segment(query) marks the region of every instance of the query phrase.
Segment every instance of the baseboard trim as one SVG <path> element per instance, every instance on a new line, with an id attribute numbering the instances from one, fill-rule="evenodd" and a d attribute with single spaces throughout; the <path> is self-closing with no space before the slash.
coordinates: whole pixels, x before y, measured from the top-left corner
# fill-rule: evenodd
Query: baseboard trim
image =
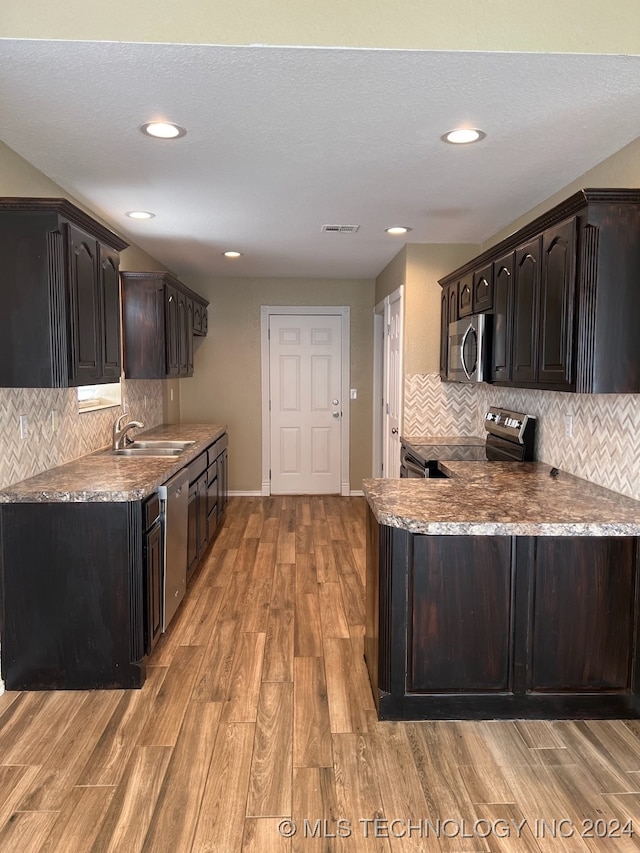
<path id="1" fill-rule="evenodd" d="M 262 496 L 262 492 L 259 490 L 250 491 L 236 490 L 230 490 L 228 493 L 229 497 L 234 497 L 249 496 L 253 497 Z"/>
<path id="2" fill-rule="evenodd" d="M 364 492 L 361 490 L 351 490 L 349 494 L 350 496 L 355 497 L 355 496 L 364 497 Z"/>

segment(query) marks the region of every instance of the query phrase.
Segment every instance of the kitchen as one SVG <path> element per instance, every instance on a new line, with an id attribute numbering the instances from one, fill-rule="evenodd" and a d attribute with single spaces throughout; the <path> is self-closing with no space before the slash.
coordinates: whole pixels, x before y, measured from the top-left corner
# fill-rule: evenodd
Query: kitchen
<path id="1" fill-rule="evenodd" d="M 314 299 L 323 304 L 352 304 L 354 323 L 363 315 L 361 337 L 363 354 L 360 361 L 356 362 L 355 368 L 360 371 L 356 384 L 362 389 L 369 382 L 367 365 L 370 361 L 371 343 L 371 330 L 363 327 L 369 323 L 373 307 L 386 293 L 394 289 L 399 275 L 404 278 L 407 290 L 407 313 L 408 319 L 405 366 L 406 377 L 405 394 L 405 431 L 409 434 L 451 434 L 453 422 L 462 433 L 472 432 L 479 436 L 479 419 L 490 404 L 497 400 L 497 388 L 467 388 L 449 387 L 440 383 L 437 368 L 437 352 L 433 358 L 428 351 L 421 350 L 425 340 L 425 320 L 426 316 L 439 317 L 439 303 L 429 310 L 433 297 L 439 297 L 436 281 L 478 251 L 474 246 L 461 250 L 451 246 L 437 247 L 410 243 L 397 255 L 377 278 L 375 285 L 371 282 L 367 283 L 365 294 L 358 286 L 329 282 L 319 285 Z M 633 472 L 637 470 L 636 444 L 634 440 L 638 421 L 638 408 L 635 396 L 622 395 L 616 398 L 580 399 L 552 392 L 514 390 L 501 392 L 499 402 L 519 411 L 528 411 L 534 409 L 540 418 L 542 426 L 539 432 L 539 458 L 568 471 L 587 477 L 624 493 L 637 497 L 637 478 Z M 281 283 L 276 287 L 272 284 L 267 285 L 270 290 L 261 289 L 261 281 L 246 281 L 243 288 L 234 278 L 213 282 L 206 282 L 200 290 L 198 282 L 192 280 L 188 283 L 211 303 L 221 305 L 224 310 L 224 320 L 213 319 L 214 324 L 206 340 L 202 342 L 196 353 L 196 359 L 208 360 L 213 356 L 219 362 L 232 348 L 233 342 L 239 340 L 256 340 L 250 321 L 250 306 L 276 302 L 280 298 L 291 304 L 300 304 L 300 288 L 295 282 Z M 46 409 L 47 418 L 51 407 L 62 413 L 69 411 L 69 417 L 76 436 L 84 441 L 77 412 L 70 411 L 64 393 L 51 391 L 49 400 L 43 392 L 18 392 L 3 397 L 3 413 L 5 398 L 9 407 L 13 406 L 10 435 L 15 434 L 14 423 L 17 415 L 33 411 L 34 417 L 30 418 L 33 428 L 37 431 L 34 437 L 43 438 L 38 443 L 39 449 L 34 451 L 35 441 L 31 443 L 32 451 L 40 454 L 39 461 L 30 469 L 11 480 L 21 479 L 36 471 L 67 460 L 62 456 L 55 456 L 59 452 L 55 438 L 45 431 L 49 425 L 44 423 L 45 418 L 38 415 L 41 407 Z M 346 816 L 351 819 L 354 828 L 361 829 L 357 822 L 360 817 L 367 818 L 371 812 L 371 801 L 360 800 L 357 793 L 366 782 L 367 766 L 361 765 L 359 770 L 352 764 L 353 760 L 347 751 L 350 744 L 355 746 L 365 729 L 361 714 L 358 718 L 358 706 L 352 708 L 353 715 L 348 722 L 334 720 L 334 728 L 338 731 L 334 736 L 336 750 L 350 784 L 346 784 L 340 791 L 339 804 Z M 591 186 L 633 186 L 636 182 L 637 144 L 633 144 L 577 181 L 574 187 Z M 451 762 L 456 748 L 453 740 L 462 728 L 452 729 L 450 734 L 431 726 L 421 730 L 412 729 L 418 740 L 414 742 L 414 748 L 420 753 L 419 744 L 423 746 L 422 755 L 430 754 L 432 765 L 428 772 L 438 778 L 446 778 L 451 772 Z M 409 780 L 401 785 L 402 773 L 398 770 L 391 776 L 394 785 L 402 789 L 395 792 L 390 784 L 384 791 L 384 808 L 380 810 L 390 818 L 394 808 L 393 817 L 405 815 L 407 803 L 411 803 L 409 818 L 416 817 L 425 811 L 426 807 L 420 791 L 419 770 L 411 771 Z M 461 767 L 483 767 L 489 764 L 494 768 L 499 762 L 495 757 L 498 753 L 503 760 L 508 753 L 512 756 L 522 749 L 523 737 L 531 736 L 527 744 L 531 749 L 536 743 L 531 729 L 512 727 L 504 730 L 504 742 L 492 745 L 497 752 L 489 754 L 484 749 L 479 758 L 459 762 Z M 216 420 L 209 411 L 203 412 L 204 401 L 208 397 L 201 391 L 203 386 L 197 387 L 200 380 L 197 373 L 192 380 L 176 383 L 175 397 L 180 397 L 181 420 L 198 422 Z M 138 409 L 134 403 L 147 410 L 142 418 L 149 427 L 162 422 L 164 415 L 155 384 L 138 386 L 133 379 L 128 394 L 131 412 L 136 413 Z M 34 195 L 47 194 L 44 190 L 36 191 L 32 187 L 37 183 L 41 188 L 47 179 L 34 173 L 9 152 L 4 152 L 8 155 L 3 161 L 7 176 L 7 185 L 11 186 L 9 179 L 16 181 L 16 176 L 30 172 L 31 184 L 25 180 L 19 188 L 9 190 L 8 194 Z M 596 762 L 601 774 L 598 781 L 610 787 L 600 787 L 601 791 L 611 791 L 629 790 L 620 787 L 621 781 L 611 768 L 605 784 L 601 782 L 606 772 L 602 762 L 604 753 L 598 753 L 595 748 L 588 747 L 575 736 L 575 730 L 567 726 L 565 730 L 573 753 L 580 758 L 596 754 Z M 327 783 L 327 774 L 321 771 L 326 766 L 327 756 L 319 753 L 309 768 L 297 768 L 298 784 L 303 777 L 307 777 L 309 799 L 315 791 L 311 779 L 321 786 Z M 329 811 L 333 789 L 330 783 L 323 795 L 322 804 L 318 806 L 318 800 L 299 802 L 296 813 L 301 816 L 309 809 L 309 818 L 341 813 L 336 811 Z M 212 382 L 218 399 L 230 399 L 234 393 L 234 377 L 217 375 L 214 368 L 209 369 L 205 364 L 204 376 L 208 376 L 207 382 Z M 225 755 L 229 757 L 233 752 L 234 745 L 233 736 L 242 737 L 243 749 L 247 750 L 249 735 L 245 732 L 240 733 L 243 724 L 237 725 L 234 730 L 232 724 L 227 724 L 226 730 L 228 741 L 219 743 L 221 767 Z M 357 491 L 360 478 L 368 473 L 371 453 L 367 441 L 363 440 L 361 454 L 353 463 L 352 488 Z M 440 784 L 437 792 L 442 816 L 447 815 L 447 807 L 452 818 L 461 815 L 461 809 L 450 790 Z M 368 435 L 371 406 L 366 395 L 359 397 L 359 408 L 362 412 L 360 425 L 354 420 L 354 435 Z M 560 745 L 555 731 L 547 727 L 536 731 L 537 745 L 546 744 L 545 748 L 557 750 L 567 749 L 567 745 Z M 168 758 L 167 744 L 161 737 L 154 743 L 150 735 L 146 754 L 142 749 L 137 756 L 137 762 L 148 761 L 147 770 L 152 766 L 151 751 L 154 747 L 159 754 L 165 748 L 165 758 Z M 241 443 L 237 437 L 238 447 L 246 448 L 245 462 L 236 461 L 235 465 L 246 464 L 248 468 L 258 469 L 259 465 L 255 443 L 246 440 Z M 274 843 L 273 836 L 275 829 L 272 821 L 267 831 L 259 829 L 259 817 L 251 827 L 251 831 L 266 833 L 261 842 L 247 841 L 247 850 L 252 842 L 256 849 L 266 849 L 267 841 Z M 428 738 L 436 735 L 443 738 L 443 753 L 446 744 L 447 755 L 438 766 L 438 756 L 428 750 Z M 192 717 L 189 722 L 192 727 L 183 733 L 186 739 L 181 742 L 186 754 L 194 754 L 188 751 L 188 744 L 199 743 L 195 721 Z M 618 728 L 612 738 L 614 742 L 609 741 L 609 751 L 621 756 L 626 731 Z M 231 486 L 238 491 L 258 491 L 259 484 L 256 480 L 240 479 L 240 469 L 238 469 L 238 479 Z M 470 749 L 476 744 L 480 733 L 486 733 L 490 726 L 487 725 L 465 730 L 471 741 L 465 741 L 465 748 Z M 380 744 L 380 750 L 376 759 L 376 768 L 379 772 L 383 763 L 390 760 L 390 744 Z M 110 426 L 105 415 L 104 425 L 92 427 L 97 434 L 102 428 L 97 447 L 108 443 Z M 183 650 L 181 659 L 174 669 L 172 682 L 177 688 L 180 683 L 180 665 L 185 666 L 189 654 L 198 655 Z M 328 644 L 327 648 L 337 661 L 343 652 L 344 643 L 334 642 Z M 255 372 L 247 376 L 247 388 L 254 391 L 256 399 L 259 395 Z M 246 423 L 251 420 L 255 421 L 255 414 L 250 419 L 243 413 L 238 421 L 236 434 L 247 428 Z M 539 770 L 539 778 L 549 783 L 550 778 L 556 780 L 560 773 Z M 22 822 L 30 820 L 33 828 L 40 819 L 44 828 L 44 818 L 40 815 L 33 819 L 27 815 L 28 809 L 20 813 L 28 816 L 21 818 Z M 404 733 L 400 738 L 398 748 L 402 750 L 402 756 L 409 757 Z M 150 777 L 154 784 L 158 784 L 164 765 L 156 764 L 156 774 Z M 87 789 L 82 791 L 76 790 L 75 796 L 85 795 L 84 802 L 89 806 L 92 791 Z M 302 667 L 301 672 L 307 683 L 314 683 L 314 670 L 305 671 Z M 566 419 L 572 417 L 573 435 L 569 438 L 565 437 Z M 375 739 L 376 745 L 384 730 L 372 726 L 371 742 Z M 425 278 L 434 283 L 433 292 L 427 293 L 423 285 Z M 161 661 L 169 659 L 174 649 L 166 649 L 157 666 L 162 666 Z M 101 813 L 97 793 L 93 804 L 94 814 Z M 464 421 L 460 426 L 460 419 L 454 420 L 451 411 L 463 413 Z M 53 703 L 58 710 L 57 723 L 64 715 L 62 705 Z M 333 506 L 333 511 L 325 511 L 325 516 L 334 519 L 339 514 Z M 211 725 L 217 709 L 209 707 L 207 711 Z M 135 786 L 134 764 L 129 778 L 132 791 Z M 487 802 L 486 788 L 483 795 L 478 794 L 476 802 Z M 522 773 L 528 780 L 536 775 L 533 769 Z M 336 696 L 340 686 L 333 683 L 330 689 L 334 691 L 330 696 Z M 247 774 L 248 769 L 244 760 L 238 773 Z M 170 389 L 167 394 L 166 409 L 171 409 Z M 255 504 L 255 494 L 248 497 L 248 507 Z M 93 449 L 88 439 L 82 446 L 87 448 L 86 453 Z M 559 413 L 559 417 L 542 417 L 548 412 Z M 234 433 L 229 416 L 231 441 L 233 448 Z M 563 197 L 571 192 L 573 186 L 561 192 Z M 11 451 L 3 455 L 3 460 L 13 456 L 11 445 Z M 229 814 L 237 815 L 237 802 Z M 542 811 L 538 816 L 543 818 L 552 813 Z M 431 338 L 437 342 L 439 332 L 434 332 Z M 362 668 L 356 670 L 358 679 L 362 678 Z M 471 773 L 467 773 L 465 778 L 471 786 Z M 228 322 L 229 316 L 235 316 L 236 320 L 233 324 Z M 328 638 L 332 640 L 345 640 L 345 636 Z M 192 604 L 189 613 L 193 616 L 196 605 Z M 481 809 L 483 816 L 487 816 L 490 809 Z M 595 729 L 605 738 L 605 729 Z M 568 807 L 565 799 L 560 799 L 561 806 Z M 21 408 L 24 404 L 32 406 L 28 411 Z M 307 516 L 312 519 L 312 509 L 310 505 Z M 204 717 L 198 721 L 204 731 Z M 315 658 L 315 654 L 309 654 L 304 660 Z M 137 269 L 146 269 L 146 265 L 142 262 Z M 50 397 L 61 403 L 52 405 Z M 94 698 L 94 705 L 98 706 L 101 700 Z M 411 760 L 401 766 L 412 767 Z M 188 633 L 189 625 L 183 625 L 183 630 Z M 557 752 L 553 754 L 559 761 L 561 754 Z M 631 761 L 623 765 L 629 771 Z M 30 780 L 25 778 L 24 785 L 28 787 Z M 102 720 L 108 712 L 102 709 Z M 559 818 L 564 816 L 555 811 L 555 816 Z M 361 345 L 354 343 L 354 349 L 359 349 Z M 512 784 L 517 787 L 517 780 L 512 779 Z M 210 743 L 206 740 L 205 754 Z M 280 287 L 284 290 L 284 296 L 280 295 Z M 501 782 L 501 777 L 497 776 L 497 785 Z M 235 849 L 230 841 L 228 849 Z M 140 793 L 140 804 L 145 800 Z M 217 790 L 219 797 L 225 792 Z M 426 348 L 430 347 L 432 343 L 426 342 Z M 412 324 L 420 322 L 420 328 Z M 497 795 L 493 791 L 493 803 Z M 624 801 L 624 795 L 616 795 Z M 336 590 L 331 588 L 326 595 Z M 342 542 L 347 541 L 343 538 L 336 541 Z M 631 802 L 632 794 L 626 801 Z M 216 799 L 212 795 L 210 803 Z M 29 459 L 27 466 L 33 464 Z M 45 465 L 41 460 L 45 456 Z M 338 291 L 339 297 L 333 296 Z M 206 772 L 199 767 L 199 772 Z M 596 801 L 589 799 L 589 804 Z M 598 424 L 597 430 L 592 426 Z M 607 440 L 603 440 L 606 432 Z M 24 462 L 24 454 L 20 455 Z M 351 583 L 343 580 L 343 584 Z M 72 776 L 72 768 L 68 771 Z M 524 783 L 520 783 L 520 791 Z M 68 813 L 64 816 L 69 819 Z"/>

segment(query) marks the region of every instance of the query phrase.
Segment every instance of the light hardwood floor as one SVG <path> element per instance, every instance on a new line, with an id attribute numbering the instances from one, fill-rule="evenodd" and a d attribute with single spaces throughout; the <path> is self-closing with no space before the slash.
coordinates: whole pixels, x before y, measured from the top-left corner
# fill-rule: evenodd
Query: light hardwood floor
<path id="1" fill-rule="evenodd" d="M 114 851 L 252 853 L 307 851 L 625 851 L 640 847 L 640 722 L 378 722 L 363 660 L 364 584 L 364 502 L 362 498 L 232 498 L 223 527 L 171 627 L 154 652 L 144 688 L 138 691 L 7 693 L 0 698 L 0 852 L 13 851 Z"/>

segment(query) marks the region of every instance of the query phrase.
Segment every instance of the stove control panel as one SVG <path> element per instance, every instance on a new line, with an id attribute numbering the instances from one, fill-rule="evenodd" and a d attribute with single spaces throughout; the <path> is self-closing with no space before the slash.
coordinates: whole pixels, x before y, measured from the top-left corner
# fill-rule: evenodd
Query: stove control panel
<path id="1" fill-rule="evenodd" d="M 485 414 L 485 421 L 491 423 L 515 430 L 520 430 L 528 416 L 524 415 L 516 415 L 515 417 L 513 413 L 493 409 Z"/>

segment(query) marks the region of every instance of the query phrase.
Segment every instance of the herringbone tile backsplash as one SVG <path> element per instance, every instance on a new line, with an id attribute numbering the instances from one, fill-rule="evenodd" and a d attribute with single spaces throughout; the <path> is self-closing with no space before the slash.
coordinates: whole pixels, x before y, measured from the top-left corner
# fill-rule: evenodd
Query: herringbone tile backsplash
<path id="1" fill-rule="evenodd" d="M 586 395 L 557 392 L 502 388 L 485 384 L 463 385 L 442 382 L 437 374 L 413 374 L 405 377 L 404 435 L 472 435 L 484 437 L 483 416 L 489 406 L 496 405 L 537 416 L 536 459 L 621 493 L 640 499 L 640 395 Z M 566 417 L 572 417 L 572 437 L 566 437 Z"/>
<path id="2" fill-rule="evenodd" d="M 0 388 L 0 488 L 29 477 L 44 470 L 60 465 L 105 446 L 111 442 L 113 422 L 122 411 L 121 406 L 89 412 L 78 413 L 77 389 L 12 389 Z M 148 429 L 163 422 L 163 382 L 158 380 L 126 380 L 123 384 L 123 398 L 133 419 L 142 421 Z M 20 439 L 19 418 L 22 414 L 28 417 L 28 438 Z M 57 411 L 57 428 L 53 432 L 51 412 Z"/>

